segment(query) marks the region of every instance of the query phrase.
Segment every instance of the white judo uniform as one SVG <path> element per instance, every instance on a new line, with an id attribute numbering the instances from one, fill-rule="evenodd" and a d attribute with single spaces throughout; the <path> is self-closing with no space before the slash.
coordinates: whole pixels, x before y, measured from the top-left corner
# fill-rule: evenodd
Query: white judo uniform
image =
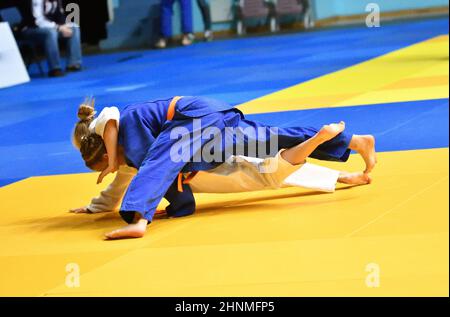
<path id="1" fill-rule="evenodd" d="M 188 183 L 194 193 L 226 193 L 256 191 L 296 186 L 326 192 L 334 192 L 340 172 L 324 167 L 308 163 L 294 166 L 282 158 L 281 151 L 274 157 L 263 159 L 240 156 L 231 156 L 226 162 L 211 170 L 198 172 Z M 95 198 L 91 202 L 86 208 L 93 213 L 118 210 L 122 199 L 131 181 L 138 171 L 134 168 L 127 166 L 120 166 L 112 183 Z M 120 112 L 116 107 L 103 108 L 99 115 L 90 125 L 90 130 L 102 136 L 107 122 L 114 119 L 119 127 Z"/>

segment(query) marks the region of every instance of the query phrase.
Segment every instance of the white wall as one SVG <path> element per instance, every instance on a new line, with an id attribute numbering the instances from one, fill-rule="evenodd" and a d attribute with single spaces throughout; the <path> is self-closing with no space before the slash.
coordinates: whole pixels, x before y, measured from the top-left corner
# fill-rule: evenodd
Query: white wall
<path id="1" fill-rule="evenodd" d="M 30 81 L 27 71 L 8 23 L 4 22 L 0 22 L 0 88 L 12 86 Z"/>

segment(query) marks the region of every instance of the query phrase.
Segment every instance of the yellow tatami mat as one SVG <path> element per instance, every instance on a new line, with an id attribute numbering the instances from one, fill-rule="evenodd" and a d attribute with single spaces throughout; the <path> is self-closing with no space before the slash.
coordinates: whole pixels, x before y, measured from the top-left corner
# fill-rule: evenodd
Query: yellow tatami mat
<path id="1" fill-rule="evenodd" d="M 449 38 L 447 34 L 399 50 L 345 69 L 309 81 L 242 104 L 239 108 L 246 113 L 261 113 L 279 111 L 284 111 L 328 107 L 352 106 L 445 98 L 449 98 Z"/>
<path id="2" fill-rule="evenodd" d="M 103 234 L 124 224 L 117 212 L 89 215 L 69 214 L 68 209 L 84 206 L 112 180 L 111 175 L 99 186 L 95 185 L 97 173 L 34 177 L 0 188 L 1 209 L 0 230 L 0 296 L 272 296 L 449 296 L 449 152 L 448 148 L 379 153 L 379 163 L 373 172 L 373 185 L 349 188 L 340 185 L 335 193 L 327 194 L 296 188 L 250 193 L 214 195 L 197 194 L 198 209 L 195 215 L 176 219 L 156 219 L 143 239 L 112 241 L 103 241 Z M 441 36 L 243 104 L 240 108 L 246 113 L 256 113 L 448 98 L 448 36 Z M 319 162 L 325 166 L 353 171 L 365 169 L 359 155 L 352 155 L 348 163 Z"/>
<path id="3" fill-rule="evenodd" d="M 78 215 L 67 213 L 68 208 L 85 205 L 101 187 L 95 185 L 96 174 L 80 174 L 29 178 L 0 189 L 0 197 L 3 206 L 0 227 L 0 295 L 59 296 L 114 295 L 193 296 L 197 295 L 210 296 L 241 295 L 254 296 L 351 295 L 372 296 L 401 295 L 448 296 L 449 284 L 448 149 L 379 153 L 379 164 L 373 174 L 373 185 L 351 188 L 340 186 L 334 194 L 322 194 L 297 188 L 232 195 L 197 195 L 199 209 L 195 215 L 183 218 L 155 220 L 150 226 L 146 237 L 138 240 L 102 241 L 102 233 L 124 224 L 117 213 Z M 360 171 L 363 165 L 358 155 L 353 155 L 348 164 L 326 163 L 329 167 Z M 66 282 L 73 272 L 65 272 L 74 265 L 80 270 L 79 287 Z"/>

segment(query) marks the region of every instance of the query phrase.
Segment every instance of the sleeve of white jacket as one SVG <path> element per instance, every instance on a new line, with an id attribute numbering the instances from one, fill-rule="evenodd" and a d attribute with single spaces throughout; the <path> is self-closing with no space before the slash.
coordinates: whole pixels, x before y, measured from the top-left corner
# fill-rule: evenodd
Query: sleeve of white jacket
<path id="1" fill-rule="evenodd" d="M 135 175 L 137 170 L 131 167 L 125 166 L 120 166 L 113 181 L 106 189 L 102 191 L 98 197 L 92 199 L 91 203 L 86 207 L 90 212 L 95 213 L 111 211 L 115 211 L 119 209 L 120 203 L 127 189 L 129 184 Z"/>
<path id="2" fill-rule="evenodd" d="M 57 24 L 54 22 L 49 20 L 45 17 L 44 13 L 45 7 L 44 9 L 45 1 L 43 0 L 32 0 L 32 13 L 35 20 L 35 24 L 40 28 L 56 28 Z"/>
<path id="3" fill-rule="evenodd" d="M 100 113 L 92 122 L 89 127 L 92 133 L 93 132 L 94 132 L 99 135 L 103 138 L 104 131 L 107 123 L 111 120 L 115 121 L 118 129 L 119 129 L 120 115 L 120 113 L 117 107 L 105 107 Z"/>

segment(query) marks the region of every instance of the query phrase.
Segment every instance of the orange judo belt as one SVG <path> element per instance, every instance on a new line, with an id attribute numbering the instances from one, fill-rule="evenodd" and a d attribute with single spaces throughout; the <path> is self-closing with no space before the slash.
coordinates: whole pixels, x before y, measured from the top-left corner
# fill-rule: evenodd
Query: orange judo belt
<path id="1" fill-rule="evenodd" d="M 195 172 L 191 172 L 183 181 L 183 173 L 179 173 L 178 175 L 177 182 L 177 187 L 179 192 L 183 192 L 183 184 L 189 184 L 189 183 L 195 176 L 198 172 L 196 170 Z M 175 114 L 175 109 L 177 102 L 183 97 L 179 96 L 175 96 L 171 101 L 168 108 L 167 115 L 167 120 L 170 121 L 172 120 Z"/>

